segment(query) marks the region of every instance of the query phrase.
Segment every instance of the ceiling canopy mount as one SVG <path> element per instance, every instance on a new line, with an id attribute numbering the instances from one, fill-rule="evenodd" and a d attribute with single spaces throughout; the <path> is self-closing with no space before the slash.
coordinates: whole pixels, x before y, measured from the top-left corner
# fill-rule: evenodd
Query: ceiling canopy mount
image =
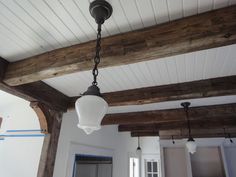
<path id="1" fill-rule="evenodd" d="M 105 21 L 106 20 L 110 17 L 113 11 L 112 7 L 107 1 L 103 0 L 96 0 L 92 2 L 89 7 L 90 13 L 91 15 L 95 20 L 97 24 L 103 24 Z"/>

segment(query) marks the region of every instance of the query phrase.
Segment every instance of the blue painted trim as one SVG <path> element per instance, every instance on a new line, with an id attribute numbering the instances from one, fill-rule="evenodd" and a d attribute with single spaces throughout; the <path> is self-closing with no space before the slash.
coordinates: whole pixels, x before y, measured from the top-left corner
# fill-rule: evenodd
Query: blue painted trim
<path id="1" fill-rule="evenodd" d="M 16 130 L 8 130 L 5 132 L 40 132 L 43 130 L 39 129 L 33 129 L 23 130 L 25 129 L 19 130 L 20 129 Z"/>
<path id="2" fill-rule="evenodd" d="M 43 134 L 30 134 L 32 135 L 28 134 L 30 135 L 24 134 L 21 134 L 17 135 L 0 135 L 0 136 L 5 137 L 45 137 L 45 135 Z"/>

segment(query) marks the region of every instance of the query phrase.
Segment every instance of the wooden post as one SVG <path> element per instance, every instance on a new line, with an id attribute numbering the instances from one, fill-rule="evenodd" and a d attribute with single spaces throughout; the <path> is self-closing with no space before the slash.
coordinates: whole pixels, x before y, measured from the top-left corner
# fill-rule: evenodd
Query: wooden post
<path id="1" fill-rule="evenodd" d="M 39 119 L 41 129 L 45 130 L 46 135 L 44 141 L 41 154 L 38 171 L 37 177 L 51 177 L 53 176 L 54 166 L 56 158 L 56 155 L 59 137 L 62 119 L 62 112 L 52 110 L 43 104 L 38 102 L 31 102 L 31 104 L 30 104 L 32 108 L 36 113 Z"/>

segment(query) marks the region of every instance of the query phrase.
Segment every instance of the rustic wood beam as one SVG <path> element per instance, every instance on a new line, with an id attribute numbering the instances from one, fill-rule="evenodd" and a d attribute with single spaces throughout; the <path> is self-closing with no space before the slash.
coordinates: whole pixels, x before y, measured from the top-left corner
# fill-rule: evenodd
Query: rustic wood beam
<path id="1" fill-rule="evenodd" d="M 236 95 L 236 76 L 227 76 L 229 77 L 224 77 L 197 81 L 174 84 L 159 86 L 150 87 L 135 89 L 128 90 L 115 92 L 105 93 L 103 95 L 105 100 L 108 102 L 109 106 L 137 105 L 144 104 L 160 102 L 166 101 L 170 101 L 188 99 L 201 98 L 217 96 Z M 79 97 L 75 97 L 71 99 L 71 103 L 70 101 L 69 109 L 74 109 L 75 102 Z"/>
<path id="2" fill-rule="evenodd" d="M 51 108 L 57 110 L 67 111 L 67 109 L 69 102 L 70 98 L 53 88 L 41 81 L 39 81 L 32 83 L 22 85 L 18 86 L 10 86 L 2 82 L 2 80 L 1 80 L 4 75 L 4 71 L 6 70 L 9 65 L 9 63 L 5 60 L 1 58 L 0 59 L 0 90 L 2 90 L 13 95 L 20 97 L 28 101 L 32 102 L 37 101 L 41 102 L 45 104 Z"/>
<path id="3" fill-rule="evenodd" d="M 231 137 L 236 137 L 236 129 L 234 128 L 229 128 L 225 131 L 227 131 L 226 135 L 224 132 L 223 127 L 222 128 L 210 129 L 192 129 L 192 136 L 195 138 L 205 138 L 222 137 L 228 137 L 228 134 L 229 132 Z M 176 129 L 174 130 L 163 130 L 159 131 L 159 135 L 160 139 L 172 139 L 172 135 L 174 139 L 177 139 L 188 138 L 188 130 L 186 129 Z"/>
<path id="4" fill-rule="evenodd" d="M 1 128 L 1 127 L 3 119 L 4 118 L 0 117 L 0 130 Z"/>
<path id="5" fill-rule="evenodd" d="M 42 106 L 42 104 L 37 103 L 39 102 L 31 102 L 30 105 L 31 107 L 37 115 L 39 121 L 41 132 L 46 134 L 50 133 L 47 131 L 49 131 L 48 127 L 47 118 L 44 110 L 44 106 Z"/>
<path id="6" fill-rule="evenodd" d="M 4 59 L 0 57 L 0 81 L 1 83 L 3 79 L 8 66 L 9 62 Z"/>
<path id="7" fill-rule="evenodd" d="M 187 124 L 186 120 L 184 121 L 179 121 L 169 122 L 150 124 L 135 124 L 123 125 L 119 125 L 118 128 L 119 132 L 129 131 L 132 132 L 145 132 L 149 131 L 153 132 L 161 130 L 181 129 L 187 128 Z M 229 128 L 236 127 L 236 116 L 226 117 L 228 116 L 224 116 L 220 117 L 210 118 L 205 118 L 198 120 L 192 120 L 191 123 L 191 128 L 198 129 L 203 129 L 222 128 L 222 127 Z"/>
<path id="8" fill-rule="evenodd" d="M 168 110 L 161 110 L 149 111 L 139 112 L 123 113 L 111 114 L 107 114 L 102 121 L 102 125 L 109 125 L 118 124 L 122 125 L 127 124 L 135 124 L 150 123 L 150 124 L 154 123 L 169 122 L 185 120 L 187 118 L 183 109 L 170 109 Z M 203 118 L 207 119 L 221 117 L 235 117 L 236 115 L 236 104 L 226 104 L 222 105 L 207 106 L 199 107 L 193 107 L 189 109 L 189 116 L 191 120 L 203 119 Z"/>
<path id="9" fill-rule="evenodd" d="M 159 132 L 157 131 L 152 131 L 154 132 L 148 131 L 144 132 L 131 132 L 131 137 L 139 137 L 154 136 L 159 136 Z"/>
<path id="10" fill-rule="evenodd" d="M 46 118 L 47 129 L 47 133 L 44 139 L 39 165 L 37 177 L 52 177 L 53 175 L 54 166 L 56 158 L 56 155 L 59 137 L 60 133 L 62 118 L 62 112 L 53 110 L 41 103 L 37 102 L 32 102 L 31 105 L 33 109 L 36 113 L 38 116 L 39 120 Z"/>
<path id="11" fill-rule="evenodd" d="M 102 59 L 99 67 L 108 67 L 128 64 L 171 56 L 195 51 L 217 47 L 233 44 L 236 42 L 236 6 L 232 6 L 221 9 L 185 18 L 156 26 L 105 38 L 102 41 Z M 86 43 L 76 45 L 69 47 L 59 49 L 36 56 L 31 57 L 24 60 L 15 62 L 10 64 L 5 75 L 4 82 L 9 85 L 14 86 L 37 81 L 62 75 L 91 69 L 93 65 L 92 59 L 93 59 L 95 48 L 95 41 L 91 41 Z"/>
<path id="12" fill-rule="evenodd" d="M 168 140 L 172 139 L 172 135 L 174 139 L 179 139 L 188 138 L 188 135 L 181 135 L 177 134 L 169 135 L 159 135 L 159 132 L 131 132 L 131 137 L 137 137 L 142 136 L 142 137 L 159 136 L 161 140 L 162 139 L 170 139 Z M 195 139 L 196 138 L 212 138 L 225 137 L 225 134 L 221 132 L 211 132 L 209 133 L 210 132 L 203 134 L 197 134 L 193 135 Z M 230 133 L 230 135 L 232 138 L 236 137 L 236 131 L 232 132 L 234 133 Z M 200 129 L 199 131 L 201 131 Z"/>

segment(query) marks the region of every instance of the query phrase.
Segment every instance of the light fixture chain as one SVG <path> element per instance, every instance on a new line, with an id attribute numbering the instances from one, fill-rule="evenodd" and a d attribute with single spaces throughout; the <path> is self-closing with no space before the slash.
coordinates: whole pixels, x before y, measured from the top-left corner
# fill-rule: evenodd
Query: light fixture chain
<path id="1" fill-rule="evenodd" d="M 98 24 L 97 35 L 96 49 L 96 53 L 94 58 L 94 62 L 95 64 L 93 69 L 92 72 L 94 79 L 92 84 L 95 85 L 97 85 L 98 68 L 98 66 L 99 62 L 100 64 L 100 59 L 101 43 L 101 24 Z"/>
<path id="2" fill-rule="evenodd" d="M 188 105 L 185 109 L 186 113 L 187 123 L 188 125 L 189 137 L 191 137 L 191 129 L 189 117 L 189 114 L 188 109 L 189 111 Z"/>

